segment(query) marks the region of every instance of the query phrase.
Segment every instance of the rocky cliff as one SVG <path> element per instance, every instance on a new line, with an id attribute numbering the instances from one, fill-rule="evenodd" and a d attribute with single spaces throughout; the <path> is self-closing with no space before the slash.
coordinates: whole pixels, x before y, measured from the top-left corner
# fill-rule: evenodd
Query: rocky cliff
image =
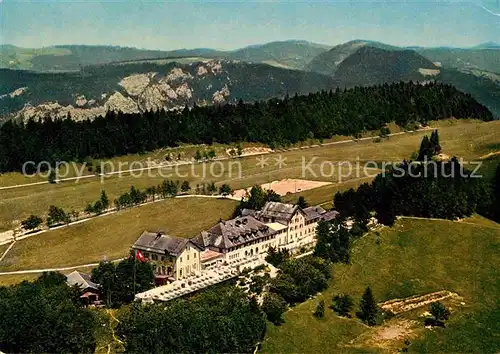
<path id="1" fill-rule="evenodd" d="M 0 90 L 7 92 L 0 97 L 0 110 L 4 118 L 20 120 L 71 117 L 76 120 L 87 119 L 102 115 L 111 110 L 132 113 L 183 108 L 184 106 L 222 104 L 239 100 L 250 101 L 282 96 L 286 94 L 305 93 L 333 87 L 332 80 L 326 76 L 276 68 L 262 64 L 252 64 L 222 60 L 208 60 L 187 64 L 169 63 L 165 65 L 153 63 L 124 65 L 120 64 L 88 68 L 77 74 L 40 74 L 25 72 L 8 72 L 6 83 L 0 85 Z"/>

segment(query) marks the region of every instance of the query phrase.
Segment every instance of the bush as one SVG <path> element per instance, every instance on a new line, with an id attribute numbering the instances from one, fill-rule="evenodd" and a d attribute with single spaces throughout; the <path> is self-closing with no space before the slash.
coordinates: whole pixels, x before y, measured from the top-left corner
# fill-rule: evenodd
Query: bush
<path id="1" fill-rule="evenodd" d="M 427 318 L 426 320 L 425 318 L 424 325 L 426 326 L 439 327 L 443 327 L 444 329 L 445 325 L 443 321 L 441 321 L 437 320 L 433 318 Z"/>
<path id="2" fill-rule="evenodd" d="M 387 137 L 390 133 L 391 135 L 391 132 L 389 128 L 384 126 L 380 130 L 380 137 Z"/>
<path id="3" fill-rule="evenodd" d="M 267 283 L 268 277 L 262 276 L 258 276 L 254 275 L 251 279 L 252 281 L 249 288 L 251 292 L 256 294 L 259 295 L 262 291 L 264 287 Z"/>
<path id="4" fill-rule="evenodd" d="M 435 303 L 431 303 L 429 307 L 429 311 L 436 321 L 444 321 L 448 319 L 450 314 L 450 312 L 442 303 L 438 302 L 433 302 Z"/>
<path id="5" fill-rule="evenodd" d="M 289 251 L 285 249 L 283 250 L 275 251 L 277 250 L 273 247 L 268 248 L 268 253 L 265 259 L 266 261 L 276 267 L 278 267 L 286 260 L 291 257 L 290 256 Z"/>
<path id="6" fill-rule="evenodd" d="M 48 182 L 51 184 L 55 184 L 57 181 L 57 174 L 55 170 L 50 170 L 48 178 Z"/>
<path id="7" fill-rule="evenodd" d="M 30 215 L 28 218 L 23 221 L 22 222 L 22 227 L 26 230 L 33 230 L 37 228 L 41 225 L 43 221 L 42 218 L 39 217 L 34 215 Z"/>
<path id="8" fill-rule="evenodd" d="M 325 274 L 329 272 L 327 266 L 322 268 L 320 265 L 324 265 L 324 261 L 313 257 L 307 257 L 300 259 L 291 259 L 283 263 L 281 272 L 271 283 L 270 290 L 282 296 L 288 303 L 292 305 L 296 303 L 305 301 L 310 296 L 327 288 L 328 284 Z"/>
<path id="9" fill-rule="evenodd" d="M 262 307 L 263 312 L 266 314 L 268 320 L 274 324 L 278 325 L 284 322 L 282 316 L 282 314 L 286 311 L 287 305 L 286 301 L 279 295 L 274 293 L 266 293 L 263 300 Z"/>
<path id="10" fill-rule="evenodd" d="M 315 317 L 319 318 L 323 318 L 324 316 L 325 308 L 325 304 L 323 298 L 318 304 L 313 314 Z"/>
<path id="11" fill-rule="evenodd" d="M 332 309 L 336 312 L 339 316 L 350 317 L 350 311 L 352 310 L 353 306 L 353 302 L 352 298 L 348 295 L 338 294 L 333 299 Z"/>
<path id="12" fill-rule="evenodd" d="M 254 269 L 255 272 L 258 272 L 265 269 L 267 267 L 263 264 L 256 266 Z"/>

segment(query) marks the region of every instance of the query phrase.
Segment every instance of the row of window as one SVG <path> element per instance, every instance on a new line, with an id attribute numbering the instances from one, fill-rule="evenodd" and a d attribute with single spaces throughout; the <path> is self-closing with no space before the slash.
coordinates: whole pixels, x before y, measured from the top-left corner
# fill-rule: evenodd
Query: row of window
<path id="1" fill-rule="evenodd" d="M 193 272 L 197 270 L 197 264 L 193 264 L 191 267 L 191 265 L 187 265 L 185 268 L 185 274 L 188 275 Z M 181 267 L 179 270 L 179 277 L 183 278 L 183 270 Z"/>
<path id="2" fill-rule="evenodd" d="M 273 239 L 277 236 L 274 234 L 271 236 L 269 236 L 263 237 L 257 240 L 254 240 L 250 242 L 242 244 L 232 248 L 228 249 L 228 252 L 230 252 L 253 245 L 262 243 L 271 239 Z"/>
<path id="3" fill-rule="evenodd" d="M 173 262 L 174 258 L 170 256 L 166 256 L 160 255 L 154 253 L 150 253 L 144 252 L 144 255 L 145 259 L 150 259 L 154 261 L 158 261 L 159 260 L 164 261 L 168 261 Z"/>
<path id="4" fill-rule="evenodd" d="M 197 253 L 194 253 L 193 256 L 193 258 L 197 258 Z M 190 257 L 188 256 L 190 256 L 188 252 L 187 257 L 187 261 L 189 261 Z M 182 263 L 182 255 L 179 259 L 179 262 Z"/>

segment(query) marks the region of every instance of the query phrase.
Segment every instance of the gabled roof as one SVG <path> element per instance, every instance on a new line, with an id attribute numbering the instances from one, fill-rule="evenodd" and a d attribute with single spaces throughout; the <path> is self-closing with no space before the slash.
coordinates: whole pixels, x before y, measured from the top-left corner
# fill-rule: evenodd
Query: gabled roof
<path id="1" fill-rule="evenodd" d="M 208 249 L 207 249 L 200 254 L 200 261 L 202 262 L 206 262 L 210 261 L 214 259 L 221 258 L 224 256 L 223 253 L 221 253 Z"/>
<path id="2" fill-rule="evenodd" d="M 325 213 L 321 216 L 321 219 L 326 221 L 330 221 L 336 218 L 339 214 L 340 213 L 335 210 L 332 210 Z"/>
<path id="3" fill-rule="evenodd" d="M 221 221 L 208 230 L 201 233 L 192 239 L 192 242 L 201 247 L 214 247 L 223 249 L 227 249 L 239 245 L 274 234 L 276 232 L 263 223 L 251 216 L 245 216 L 226 221 Z"/>
<path id="4" fill-rule="evenodd" d="M 257 212 L 257 211 L 253 209 L 243 208 L 241 211 L 241 216 L 250 216 L 255 217 L 255 216 Z"/>
<path id="5" fill-rule="evenodd" d="M 291 220 L 297 211 L 301 211 L 301 209 L 296 205 L 277 202 L 267 202 L 264 206 L 261 212 L 260 211 L 259 217 L 262 217 L 270 219 L 283 220 L 287 221 Z"/>
<path id="6" fill-rule="evenodd" d="M 326 210 L 319 206 L 312 206 L 304 209 L 303 208 L 303 212 L 305 213 L 306 220 L 310 220 L 322 218 L 320 217 L 326 213 Z"/>
<path id="7" fill-rule="evenodd" d="M 184 249 L 188 243 L 192 244 L 196 247 L 189 239 L 176 237 L 168 235 L 161 233 L 155 233 L 144 231 L 136 242 L 134 243 L 133 248 L 142 250 L 146 251 L 163 253 L 168 254 L 172 256 L 178 256 Z"/>
<path id="8" fill-rule="evenodd" d="M 77 271 L 74 271 L 66 276 L 67 280 L 66 281 L 69 286 L 72 286 L 77 285 L 83 289 L 87 289 L 89 288 L 94 290 L 97 291 L 99 290 L 99 285 L 91 281 L 91 276 L 88 274 Z"/>

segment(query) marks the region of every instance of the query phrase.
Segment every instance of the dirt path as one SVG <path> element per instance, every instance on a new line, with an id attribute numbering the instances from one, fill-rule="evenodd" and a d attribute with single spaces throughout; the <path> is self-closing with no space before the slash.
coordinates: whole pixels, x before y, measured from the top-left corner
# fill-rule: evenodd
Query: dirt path
<path id="1" fill-rule="evenodd" d="M 86 268 L 95 267 L 99 265 L 99 263 L 88 263 L 90 264 L 86 264 L 80 265 L 67 267 L 53 268 L 39 269 L 25 270 L 6 272 L 0 272 L 0 276 L 7 275 L 13 275 L 30 274 L 34 274 L 46 272 L 56 272 L 79 269 L 80 268 Z M 118 259 L 112 260 L 109 262 L 118 262 L 124 259 L 125 258 L 122 258 Z"/>
<path id="2" fill-rule="evenodd" d="M 83 218 L 66 224 L 26 234 L 18 236 L 14 238 L 13 234 L 13 230 L 8 231 L 4 233 L 7 237 L 2 238 L 0 233 L 0 245 L 8 244 L 14 241 L 22 240 L 30 237 L 37 236 L 46 232 L 56 230 L 78 224 L 86 222 L 94 219 L 98 217 L 102 217 L 114 214 L 119 211 L 115 208 L 111 208 L 106 212 L 101 214 Z M 226 199 L 230 199 L 239 201 L 240 199 L 230 196 L 224 197 L 221 195 L 193 195 L 178 195 L 173 198 L 207 198 Z M 129 207 L 128 209 L 139 207 L 166 200 L 167 199 L 157 199 L 154 201 L 150 201 L 137 205 Z M 126 210 L 125 208 L 120 210 Z"/>
<path id="3" fill-rule="evenodd" d="M 15 245 L 16 241 L 13 241 L 0 257 L 0 262 L 5 258 L 8 253 L 12 248 Z"/>

